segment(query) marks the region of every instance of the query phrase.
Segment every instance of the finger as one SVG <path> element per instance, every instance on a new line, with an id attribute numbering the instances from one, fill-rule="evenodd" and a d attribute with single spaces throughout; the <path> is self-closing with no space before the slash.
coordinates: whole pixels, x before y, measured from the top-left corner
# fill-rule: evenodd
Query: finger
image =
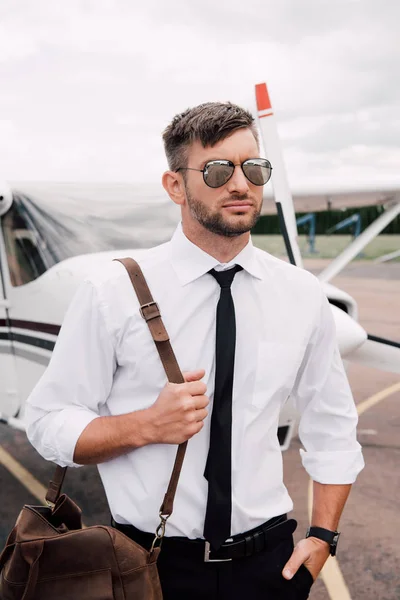
<path id="1" fill-rule="evenodd" d="M 185 386 L 184 387 L 182 391 L 184 392 L 184 395 L 189 395 L 193 397 L 202 396 L 204 396 L 207 390 L 207 388 L 206 384 L 202 381 L 192 381 L 194 382 L 189 382 L 181 385 Z M 197 397 L 196 399 L 196 404 L 197 402 Z"/>
<path id="2" fill-rule="evenodd" d="M 198 410 L 205 409 L 209 404 L 209 399 L 207 396 L 203 395 L 197 395 L 199 396 L 195 396 L 194 401 L 195 399 L 195 406 L 196 410 Z"/>
<path id="3" fill-rule="evenodd" d="M 304 552 L 296 546 L 291 556 L 285 565 L 282 572 L 283 577 L 288 580 L 292 578 L 298 570 L 301 565 L 309 558 L 309 554 Z"/>
<path id="4" fill-rule="evenodd" d="M 191 436 L 192 436 L 200 432 L 204 425 L 204 421 L 197 421 L 192 424 L 191 432 Z"/>
<path id="5" fill-rule="evenodd" d="M 203 378 L 205 374 L 205 370 L 203 369 L 199 369 L 197 370 L 184 372 L 182 373 L 185 380 L 185 382 L 192 382 L 197 381 Z"/>
<path id="6" fill-rule="evenodd" d="M 196 421 L 202 421 L 207 417 L 208 413 L 209 412 L 205 409 L 198 409 L 200 410 L 196 410 L 195 413 Z"/>

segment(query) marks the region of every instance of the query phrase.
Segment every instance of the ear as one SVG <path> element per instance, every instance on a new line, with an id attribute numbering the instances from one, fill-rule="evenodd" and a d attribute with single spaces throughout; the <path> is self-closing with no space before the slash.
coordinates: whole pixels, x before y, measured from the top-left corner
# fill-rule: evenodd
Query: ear
<path id="1" fill-rule="evenodd" d="M 166 171 L 162 177 L 162 184 L 164 188 L 173 202 L 181 206 L 185 204 L 186 200 L 183 178 L 181 174 L 173 171 Z"/>

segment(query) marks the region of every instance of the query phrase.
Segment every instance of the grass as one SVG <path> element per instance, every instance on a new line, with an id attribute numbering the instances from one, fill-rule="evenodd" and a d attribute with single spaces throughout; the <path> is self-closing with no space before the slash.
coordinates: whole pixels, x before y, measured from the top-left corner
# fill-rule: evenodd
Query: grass
<path id="1" fill-rule="evenodd" d="M 334 258 L 350 244 L 353 238 L 349 235 L 316 236 L 315 241 L 315 247 L 316 253 L 309 253 L 309 246 L 306 235 L 299 235 L 298 240 L 303 258 Z M 400 235 L 379 235 L 364 248 L 358 259 L 367 260 L 372 260 L 400 249 Z M 276 256 L 286 256 L 286 253 L 282 236 L 278 235 L 252 235 L 254 245 Z M 391 262 L 400 261 L 399 257 Z"/>

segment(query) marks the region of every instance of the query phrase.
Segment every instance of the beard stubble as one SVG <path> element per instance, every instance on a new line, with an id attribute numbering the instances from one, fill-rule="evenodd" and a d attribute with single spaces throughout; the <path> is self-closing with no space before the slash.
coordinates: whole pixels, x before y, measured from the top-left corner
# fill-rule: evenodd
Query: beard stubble
<path id="1" fill-rule="evenodd" d="M 192 215 L 203 227 L 212 233 L 226 237 L 235 237 L 248 232 L 254 227 L 260 217 L 261 209 L 261 204 L 258 210 L 255 210 L 251 216 L 243 214 L 246 218 L 246 222 L 239 222 L 235 224 L 231 223 L 223 217 L 222 212 L 213 212 L 200 200 L 192 196 L 186 186 L 186 195 L 189 208 Z M 249 199 L 247 195 L 235 195 L 230 197 L 227 201 L 244 201 Z"/>

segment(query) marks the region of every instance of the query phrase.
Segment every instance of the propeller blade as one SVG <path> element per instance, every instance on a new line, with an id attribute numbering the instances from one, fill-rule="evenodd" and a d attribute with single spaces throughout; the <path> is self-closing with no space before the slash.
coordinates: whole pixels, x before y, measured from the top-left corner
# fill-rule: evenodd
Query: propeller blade
<path id="1" fill-rule="evenodd" d="M 386 210 L 372 223 L 336 258 L 317 276 L 320 281 L 327 282 L 337 275 L 352 259 L 360 253 L 362 249 L 382 231 L 400 212 L 400 202 L 396 202 L 395 204 Z"/>
<path id="2" fill-rule="evenodd" d="M 351 352 L 346 356 L 346 360 L 390 372 L 400 374 L 400 344 L 393 342 L 389 342 L 386 340 L 380 341 L 380 338 L 376 338 L 373 336 L 368 336 L 368 338 L 362 345 Z"/>
<path id="3" fill-rule="evenodd" d="M 297 241 L 297 229 L 295 213 L 292 198 L 287 179 L 275 118 L 273 114 L 266 83 L 255 85 L 257 107 L 260 129 L 267 160 L 271 162 L 273 168 L 271 179 L 274 195 L 276 205 L 287 252 L 290 262 L 300 267 L 303 266 L 301 254 Z"/>

